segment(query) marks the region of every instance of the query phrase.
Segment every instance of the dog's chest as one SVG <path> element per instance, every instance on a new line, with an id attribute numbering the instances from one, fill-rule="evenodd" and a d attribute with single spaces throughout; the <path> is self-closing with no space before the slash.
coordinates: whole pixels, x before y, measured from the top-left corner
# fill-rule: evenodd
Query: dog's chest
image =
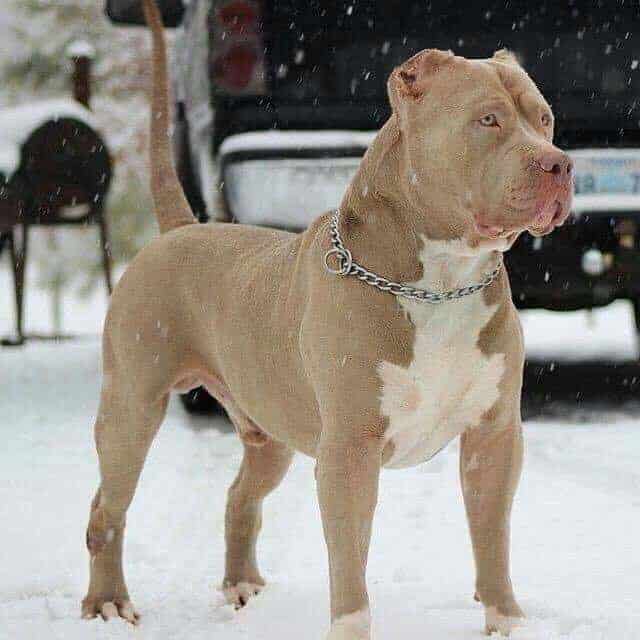
<path id="1" fill-rule="evenodd" d="M 382 383 L 381 412 L 388 420 L 386 439 L 392 446 L 392 454 L 386 467 L 405 467 L 428 460 L 451 440 L 468 428 L 478 425 L 483 415 L 492 407 L 499 397 L 498 387 L 504 372 L 504 354 L 484 354 L 478 345 L 480 333 L 491 319 L 498 307 L 486 305 L 482 294 L 475 294 L 464 299 L 435 306 L 409 302 L 401 302 L 415 328 L 412 360 L 407 367 L 384 361 L 379 364 L 378 371 Z"/>

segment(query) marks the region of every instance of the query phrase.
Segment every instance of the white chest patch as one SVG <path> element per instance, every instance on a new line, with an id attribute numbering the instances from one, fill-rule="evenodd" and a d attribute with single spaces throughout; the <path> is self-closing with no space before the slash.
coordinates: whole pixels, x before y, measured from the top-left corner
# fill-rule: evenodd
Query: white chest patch
<path id="1" fill-rule="evenodd" d="M 414 465 L 429 459 L 451 440 L 470 427 L 477 426 L 482 416 L 494 405 L 499 395 L 498 386 L 504 373 L 504 354 L 484 355 L 477 345 L 480 333 L 496 312 L 497 306 L 486 306 L 481 292 L 459 300 L 439 305 L 429 305 L 401 299 L 401 304 L 415 327 L 412 361 L 407 368 L 385 361 L 379 363 L 378 372 L 382 382 L 381 411 L 390 424 L 384 437 L 393 444 L 393 454 L 386 467 L 397 468 Z M 491 256 L 465 254 L 463 241 L 431 241 L 423 238 L 424 246 L 421 255 L 425 276 L 414 285 L 432 290 L 448 289 L 479 281 L 493 265 Z"/>

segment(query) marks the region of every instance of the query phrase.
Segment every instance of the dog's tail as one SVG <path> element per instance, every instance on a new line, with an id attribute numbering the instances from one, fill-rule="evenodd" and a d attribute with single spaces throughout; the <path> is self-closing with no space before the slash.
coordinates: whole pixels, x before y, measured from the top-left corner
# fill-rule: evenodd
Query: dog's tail
<path id="1" fill-rule="evenodd" d="M 151 189 L 155 212 L 161 233 L 196 221 L 178 178 L 173 159 L 170 137 L 170 118 L 169 83 L 166 46 L 161 15 L 154 0 L 142 0 L 145 17 L 152 36 L 152 89 L 150 123 L 150 159 Z"/>

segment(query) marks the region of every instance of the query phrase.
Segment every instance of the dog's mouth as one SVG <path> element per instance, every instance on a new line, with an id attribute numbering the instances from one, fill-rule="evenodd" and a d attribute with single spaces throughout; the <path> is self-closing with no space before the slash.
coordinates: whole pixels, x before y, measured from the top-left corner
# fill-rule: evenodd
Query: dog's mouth
<path id="1" fill-rule="evenodd" d="M 474 219 L 475 231 L 482 239 L 492 241 L 498 241 L 502 240 L 506 245 L 511 246 L 520 232 L 525 229 L 516 229 L 498 225 L 485 224 L 481 223 L 478 219 Z"/>
<path id="2" fill-rule="evenodd" d="M 478 234 L 488 239 L 495 239 L 506 238 L 510 235 L 517 232 L 505 228 L 504 226 L 486 224 L 479 222 L 476 218 L 475 223 L 475 229 Z"/>
<path id="3" fill-rule="evenodd" d="M 475 221 L 475 232 L 476 238 L 472 242 L 473 246 L 478 248 L 482 247 L 486 249 L 500 252 L 504 252 L 510 249 L 523 229 L 517 229 L 509 228 L 493 225 L 484 225 Z"/>
<path id="4" fill-rule="evenodd" d="M 499 240 L 503 239 L 512 243 L 521 231 L 528 231 L 535 236 L 542 236 L 552 232 L 555 228 L 563 225 L 570 213 L 570 199 L 566 200 L 554 199 L 545 206 L 534 213 L 533 219 L 526 220 L 516 227 L 513 225 L 509 226 L 483 221 L 481 216 L 474 216 L 474 222 L 475 232 L 485 240 Z"/>
<path id="5" fill-rule="evenodd" d="M 539 237 L 551 233 L 555 228 L 563 225 L 567 218 L 570 211 L 569 206 L 569 202 L 564 203 L 559 200 L 554 200 L 551 206 L 544 209 L 538 213 L 531 224 L 526 228 L 532 235 Z"/>

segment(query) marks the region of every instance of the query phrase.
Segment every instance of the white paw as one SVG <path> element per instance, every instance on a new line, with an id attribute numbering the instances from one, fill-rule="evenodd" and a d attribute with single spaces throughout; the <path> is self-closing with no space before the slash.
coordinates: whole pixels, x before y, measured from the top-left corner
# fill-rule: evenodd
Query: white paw
<path id="1" fill-rule="evenodd" d="M 347 614 L 336 619 L 332 624 L 327 640 L 370 640 L 370 614 L 368 608 L 348 614 Z"/>
<path id="2" fill-rule="evenodd" d="M 488 636 L 497 633 L 503 636 L 509 636 L 513 630 L 524 625 L 525 621 L 524 618 L 515 616 L 507 616 L 502 614 L 494 607 L 487 607 L 485 610 L 485 617 L 486 625 L 485 630 Z"/>
<path id="3" fill-rule="evenodd" d="M 95 618 L 99 615 L 105 621 L 112 619 L 122 618 L 133 625 L 139 625 L 140 616 L 134 608 L 130 600 L 108 601 L 97 600 L 87 597 L 82 604 L 82 618 L 87 619 Z"/>
<path id="4" fill-rule="evenodd" d="M 235 585 L 223 587 L 223 592 L 227 603 L 233 605 L 237 609 L 244 607 L 251 598 L 260 593 L 264 585 L 246 582 L 240 582 Z"/>

